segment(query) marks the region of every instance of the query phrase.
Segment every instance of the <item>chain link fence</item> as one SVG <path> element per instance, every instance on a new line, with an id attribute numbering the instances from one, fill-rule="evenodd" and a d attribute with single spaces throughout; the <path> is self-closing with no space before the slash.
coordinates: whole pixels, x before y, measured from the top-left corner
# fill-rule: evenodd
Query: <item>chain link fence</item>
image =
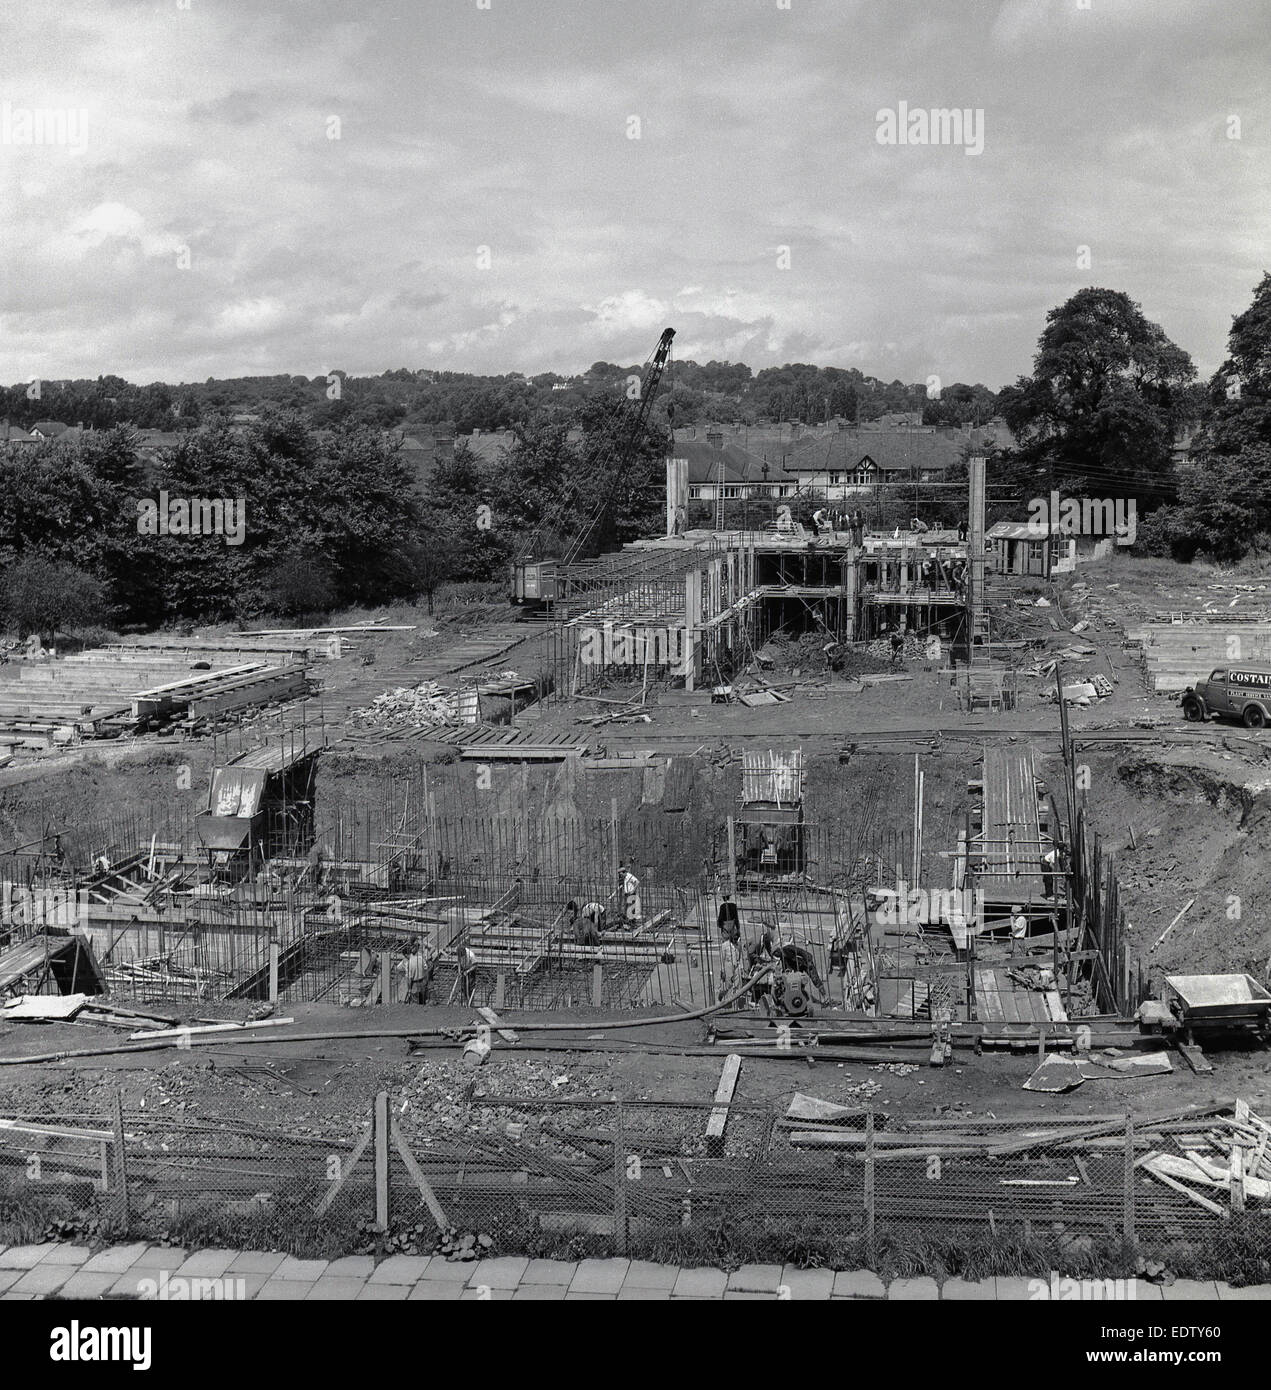
<path id="1" fill-rule="evenodd" d="M 1004 1119 L 963 1116 L 899 1120 L 869 1102 L 839 1107 L 805 1096 L 761 1104 L 621 1098 L 486 1095 L 475 1084 L 429 1105 L 407 1091 L 379 1092 L 360 1115 L 286 1128 L 233 1103 L 234 1067 L 225 1068 L 223 1096 L 186 1108 L 174 1092 L 126 1109 L 117 1090 L 107 1108 L 66 1112 L 51 1101 L 35 1108 L 0 1110 L 0 1241 L 147 1239 L 193 1248 L 278 1249 L 325 1258 L 346 1254 L 442 1254 L 457 1261 L 504 1253 L 565 1259 L 614 1254 L 686 1264 L 777 1264 L 975 1277 L 992 1274 L 1131 1276 L 1153 1262 L 1182 1276 L 1271 1283 L 1271 1129 L 1243 1106 L 1188 1113 Z"/>

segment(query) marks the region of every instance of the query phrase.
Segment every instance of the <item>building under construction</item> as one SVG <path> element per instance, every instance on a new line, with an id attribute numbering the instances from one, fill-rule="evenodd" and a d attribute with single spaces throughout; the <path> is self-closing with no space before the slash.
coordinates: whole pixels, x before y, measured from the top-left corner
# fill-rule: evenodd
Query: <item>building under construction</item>
<path id="1" fill-rule="evenodd" d="M 555 683 L 558 695 L 576 694 L 599 679 L 681 680 L 692 691 L 752 662 L 754 654 L 773 634 L 823 633 L 828 643 L 864 642 L 895 631 L 965 646 L 967 633 L 969 545 L 954 532 L 890 535 L 833 531 L 812 536 L 798 529 L 743 532 L 691 531 L 685 535 L 635 542 L 603 562 L 588 562 L 568 583 L 572 601 L 556 613 L 553 636 Z"/>

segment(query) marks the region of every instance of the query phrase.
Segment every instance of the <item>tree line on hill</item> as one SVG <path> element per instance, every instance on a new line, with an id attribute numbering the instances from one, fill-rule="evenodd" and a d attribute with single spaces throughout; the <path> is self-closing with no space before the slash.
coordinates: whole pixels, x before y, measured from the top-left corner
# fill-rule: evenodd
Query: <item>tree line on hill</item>
<path id="1" fill-rule="evenodd" d="M 578 376 L 508 374 L 485 376 L 455 372 L 394 369 L 373 378 L 337 371 L 314 377 L 280 375 L 139 386 L 112 375 L 90 380 L 48 381 L 0 387 L 0 417 L 25 430 L 45 419 L 101 431 L 126 423 L 140 429 L 186 431 L 236 414 L 262 414 L 269 410 L 295 410 L 318 429 L 351 423 L 411 433 L 445 428 L 459 434 L 520 428 L 536 421 L 570 421 L 594 399 L 606 399 L 642 368 L 599 361 Z M 983 423 L 996 412 L 996 395 L 983 385 L 953 384 L 935 400 L 924 383 L 884 382 L 855 370 L 793 363 L 753 373 L 744 363 L 673 361 L 664 383 L 662 402 L 671 404 L 676 425 L 691 425 L 713 420 L 755 422 L 794 421 L 813 426 L 837 417 L 866 421 L 893 412 L 923 412 L 927 423 Z"/>
<path id="2" fill-rule="evenodd" d="M 324 378 L 252 378 L 197 387 L 135 387 L 114 377 L 67 384 L 63 410 L 50 389 L 33 403 L 22 386 L 8 390 L 4 406 L 18 423 L 46 417 L 94 425 L 93 432 L 5 450 L 0 463 L 0 599 L 11 622 L 26 632 L 106 620 L 118 626 L 323 612 L 347 605 L 429 597 L 445 580 L 503 582 L 510 560 L 533 545 L 539 555 L 557 554 L 591 514 L 606 483 L 615 415 L 631 369 L 599 362 L 561 393 L 552 376 L 488 378 L 397 370 L 372 381 L 365 401 L 352 388 L 327 401 Z M 754 373 L 738 363 L 683 364 L 654 411 L 591 547 L 593 553 L 661 528 L 669 404 L 725 420 L 738 417 L 719 405 L 746 401 L 755 418 L 822 418 L 921 408 L 929 423 L 980 423 L 999 412 L 1011 427 L 1015 446 L 990 456 L 989 479 L 1021 499 L 1050 494 L 1135 499 L 1139 551 L 1229 561 L 1264 547 L 1271 532 L 1271 276 L 1263 276 L 1250 307 L 1233 320 L 1228 357 L 1207 384 L 1199 384 L 1190 357 L 1123 292 L 1083 289 L 1048 314 L 1030 373 L 998 393 L 958 383 L 931 399 L 925 387 L 881 384 L 855 371 L 794 365 Z M 514 441 L 493 460 L 478 456 L 461 441 L 422 484 L 387 429 L 394 411 L 431 411 L 458 424 L 465 400 L 487 425 L 512 428 Z M 243 498 L 247 509 L 242 546 L 217 535 L 148 534 L 138 530 L 138 500 L 172 498 Z M 174 447 L 142 455 L 131 428 L 173 423 L 191 424 Z M 228 412 L 246 405 L 262 418 L 233 426 Z M 1190 453 L 1180 460 L 1175 443 L 1190 432 Z"/>

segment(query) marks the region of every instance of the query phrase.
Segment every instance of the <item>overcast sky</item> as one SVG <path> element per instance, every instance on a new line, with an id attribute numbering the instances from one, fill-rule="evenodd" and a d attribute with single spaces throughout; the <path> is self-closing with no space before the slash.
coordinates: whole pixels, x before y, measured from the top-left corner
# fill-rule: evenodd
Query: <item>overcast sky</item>
<path id="1" fill-rule="evenodd" d="M 1028 369 L 1046 311 L 1088 283 L 1126 291 L 1209 373 L 1222 360 L 1227 330 L 1271 262 L 1271 96 L 1266 78 L 1271 0 L 415 0 L 148 0 L 23 0 L 0 9 L 0 381 L 117 374 L 136 380 L 427 367 L 486 372 L 579 371 L 597 360 L 643 361 L 664 325 L 676 327 L 678 357 L 853 366 L 886 379 L 1007 382 Z M 879 110 L 982 110 L 983 148 L 879 144 Z M 23 143 L 35 109 L 86 113 L 62 145 Z"/>

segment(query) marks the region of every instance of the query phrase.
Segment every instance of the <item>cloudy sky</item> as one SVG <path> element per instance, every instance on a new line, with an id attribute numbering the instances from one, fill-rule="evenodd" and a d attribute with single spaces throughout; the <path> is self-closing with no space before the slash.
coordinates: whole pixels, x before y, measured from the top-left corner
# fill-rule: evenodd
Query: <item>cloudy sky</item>
<path id="1" fill-rule="evenodd" d="M 1265 76 L 1271 0 L 392 0 L 27 0 L 0 8 L 0 381 L 119 374 L 140 382 L 260 373 L 376 372 L 399 366 L 499 372 L 578 371 L 596 360 L 643 361 L 664 325 L 676 327 L 679 357 L 855 366 L 888 379 L 1005 382 L 1027 369 L 1047 310 L 1088 283 L 1126 290 L 1208 373 L 1221 361 L 1227 329 L 1271 261 L 1271 98 Z M 983 111 L 983 153 L 956 146 L 880 145 L 878 113 L 901 104 Z M 33 112 L 70 112 L 65 144 L 34 143 Z"/>

